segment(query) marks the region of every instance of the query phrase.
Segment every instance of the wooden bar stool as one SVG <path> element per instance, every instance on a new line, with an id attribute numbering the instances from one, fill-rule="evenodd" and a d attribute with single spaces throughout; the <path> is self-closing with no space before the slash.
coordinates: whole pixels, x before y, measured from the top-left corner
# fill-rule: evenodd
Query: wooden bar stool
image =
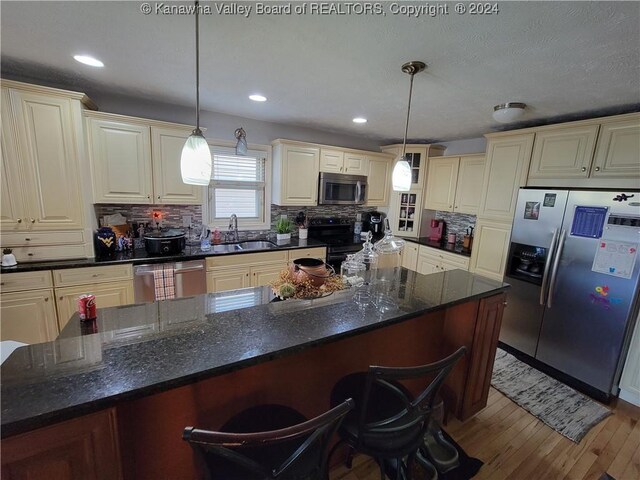
<path id="1" fill-rule="evenodd" d="M 354 406 L 353 399 L 343 400 L 341 403 L 318 417 L 308 420 L 294 409 L 280 405 L 262 405 L 248 409 L 231 418 L 218 432 L 186 427 L 183 433 L 183 439 L 190 443 L 198 458 L 207 480 L 219 479 L 224 480 L 264 480 L 269 479 L 292 480 L 306 479 L 313 480 L 328 480 L 328 446 L 332 436 L 345 416 Z"/>
<path id="2" fill-rule="evenodd" d="M 370 366 L 367 372 L 355 373 L 342 378 L 334 387 L 331 394 L 331 405 L 336 405 L 345 398 L 353 398 L 355 402 L 355 409 L 348 413 L 338 430 L 341 439 L 339 443 L 346 443 L 350 449 L 347 465 L 350 466 L 350 460 L 355 451 L 375 458 L 380 467 L 381 479 L 385 478 L 385 469 L 393 478 L 410 480 L 413 463 L 417 460 L 434 478 L 438 478 L 436 470 L 418 451 L 423 445 L 436 395 L 445 379 L 459 359 L 466 351 L 466 347 L 461 347 L 453 354 L 434 363 L 420 366 L 395 368 L 391 367 Z M 426 386 L 415 398 L 399 381 L 424 379 Z"/>

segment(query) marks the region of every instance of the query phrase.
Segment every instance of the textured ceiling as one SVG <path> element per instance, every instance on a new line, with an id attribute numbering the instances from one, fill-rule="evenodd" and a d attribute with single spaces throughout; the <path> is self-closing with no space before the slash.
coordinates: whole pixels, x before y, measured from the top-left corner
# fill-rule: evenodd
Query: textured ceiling
<path id="1" fill-rule="evenodd" d="M 588 113 L 612 113 L 640 108 L 640 2 L 500 2 L 498 15 L 457 15 L 449 2 L 449 15 L 413 18 L 390 14 L 390 2 L 382 2 L 386 15 L 256 15 L 254 2 L 243 2 L 254 7 L 251 16 L 201 15 L 201 108 L 258 119 L 365 135 L 377 139 L 399 139 L 403 133 L 409 78 L 399 68 L 407 60 L 423 60 L 430 66 L 426 72 L 416 76 L 409 137 L 444 140 L 477 136 L 500 127 L 491 118 L 492 106 L 507 101 L 525 101 L 529 106 L 525 123 L 541 123 L 552 118 L 577 118 Z M 179 105 L 194 105 L 194 18 L 188 15 L 142 15 L 139 2 L 58 2 L 17 2 L 1 1 L 1 47 L 3 75 L 33 78 L 85 91 L 106 91 Z M 95 55 L 106 64 L 102 70 L 77 64 L 71 56 L 80 53 Z M 247 100 L 248 93 L 263 92 L 270 100 L 262 105 Z M 362 126 L 351 123 L 353 116 L 366 116 L 370 122 Z M 223 2 L 202 2 L 214 9 Z"/>

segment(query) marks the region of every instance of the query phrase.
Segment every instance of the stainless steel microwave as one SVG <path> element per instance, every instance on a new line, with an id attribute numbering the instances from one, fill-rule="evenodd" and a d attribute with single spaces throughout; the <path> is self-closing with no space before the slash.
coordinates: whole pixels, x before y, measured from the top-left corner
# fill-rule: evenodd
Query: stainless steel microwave
<path id="1" fill-rule="evenodd" d="M 320 173 L 319 182 L 319 204 L 324 205 L 360 205 L 366 203 L 367 181 L 367 177 L 363 176 L 349 175 L 333 173 Z"/>

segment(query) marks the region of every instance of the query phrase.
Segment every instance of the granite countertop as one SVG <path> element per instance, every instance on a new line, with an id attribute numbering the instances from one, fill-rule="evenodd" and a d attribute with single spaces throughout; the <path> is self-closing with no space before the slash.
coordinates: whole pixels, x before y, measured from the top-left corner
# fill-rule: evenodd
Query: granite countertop
<path id="1" fill-rule="evenodd" d="M 352 290 L 341 291 L 320 299 L 271 302 L 272 294 L 267 286 L 136 305 L 99 309 L 96 323 L 82 325 L 76 312 L 56 341 L 18 348 L 1 367 L 1 424 L 2 438 L 113 406 L 120 401 L 152 394 L 297 352 L 310 347 L 386 326 L 421 314 L 503 291 L 508 285 L 458 270 L 426 275 L 403 269 L 378 271 L 378 276 L 391 274 L 393 281 L 375 283 L 374 298 L 385 298 L 385 302 L 355 303 Z"/>
<path id="2" fill-rule="evenodd" d="M 445 241 L 433 241 L 426 237 L 412 238 L 402 237 L 407 241 L 413 242 L 422 245 L 441 250 L 452 253 L 457 254 L 468 257 L 472 256 L 471 255 L 471 250 L 465 249 L 460 246 L 456 244 L 450 244 Z"/>
<path id="3" fill-rule="evenodd" d="M 240 252 L 214 252 L 213 247 L 208 251 L 202 251 L 199 246 L 186 246 L 182 253 L 171 255 L 149 255 L 145 249 L 137 249 L 127 252 L 118 252 L 112 257 L 101 259 L 96 258 L 55 261 L 21 263 L 13 267 L 1 267 L 0 274 L 44 270 L 91 267 L 127 263 L 137 264 L 146 263 L 161 263 L 202 259 L 210 256 L 227 255 L 240 255 L 248 253 L 252 253 L 303 248 L 323 247 L 327 245 L 317 240 L 292 238 L 289 242 L 277 244 L 273 248 L 258 250 L 247 250 Z"/>

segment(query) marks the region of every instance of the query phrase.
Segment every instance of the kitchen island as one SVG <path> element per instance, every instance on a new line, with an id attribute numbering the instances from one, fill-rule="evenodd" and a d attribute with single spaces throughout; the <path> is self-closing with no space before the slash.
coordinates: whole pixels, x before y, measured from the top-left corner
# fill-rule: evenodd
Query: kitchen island
<path id="1" fill-rule="evenodd" d="M 82 478 L 117 478 L 121 469 L 124 478 L 193 478 L 195 469 L 190 448 L 181 440 L 181 430 L 188 425 L 214 429 L 243 408 L 262 403 L 280 403 L 292 406 L 310 417 L 328 409 L 330 387 L 345 374 L 366 369 L 369 364 L 400 366 L 432 362 L 465 345 L 469 351 L 448 378 L 443 394 L 448 409 L 461 420 L 485 407 L 502 314 L 506 285 L 458 269 L 426 276 L 401 268 L 392 281 L 375 284 L 372 302 L 356 303 L 352 291 L 337 292 L 322 299 L 275 302 L 267 286 L 152 303 L 102 309 L 95 323 L 83 324 L 74 315 L 56 341 L 20 348 L 2 365 L 2 416 L 3 478 L 34 468 L 50 469 L 52 463 L 67 471 L 98 472 Z"/>

